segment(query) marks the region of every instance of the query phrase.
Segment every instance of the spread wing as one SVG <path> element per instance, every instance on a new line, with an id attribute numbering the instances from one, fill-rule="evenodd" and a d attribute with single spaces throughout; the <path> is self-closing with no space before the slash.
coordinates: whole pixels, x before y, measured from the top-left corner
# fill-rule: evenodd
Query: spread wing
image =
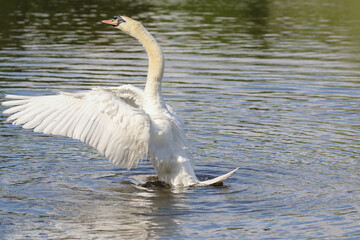
<path id="1" fill-rule="evenodd" d="M 102 154 L 106 156 L 111 162 L 121 167 L 130 168 L 146 157 L 148 153 L 148 149 L 150 134 L 150 117 L 142 110 L 143 94 L 142 90 L 127 85 L 117 88 L 95 88 L 91 90 L 74 93 L 66 93 L 62 92 L 57 95 L 41 96 L 32 97 L 24 96 L 8 95 L 5 97 L 13 99 L 2 103 L 3 105 L 12 107 L 4 111 L 5 114 L 13 114 L 7 119 L 17 125 L 23 125 L 23 128 L 33 128 L 35 132 L 42 132 L 48 134 L 67 136 L 87 143 L 98 150 Z"/>

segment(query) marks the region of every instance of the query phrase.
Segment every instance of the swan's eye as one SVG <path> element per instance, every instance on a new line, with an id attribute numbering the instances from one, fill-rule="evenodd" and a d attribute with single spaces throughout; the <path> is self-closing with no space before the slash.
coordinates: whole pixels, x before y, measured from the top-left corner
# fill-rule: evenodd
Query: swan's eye
<path id="1" fill-rule="evenodd" d="M 122 22 L 126 22 L 120 15 L 118 16 L 114 16 L 114 21 L 116 19 L 118 21 L 118 25 L 122 23 Z"/>

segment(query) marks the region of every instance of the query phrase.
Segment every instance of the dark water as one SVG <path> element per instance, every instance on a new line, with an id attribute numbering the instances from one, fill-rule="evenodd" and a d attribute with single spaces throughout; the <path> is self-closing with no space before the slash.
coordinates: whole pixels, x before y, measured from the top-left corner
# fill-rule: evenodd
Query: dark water
<path id="1" fill-rule="evenodd" d="M 94 150 L 82 143 L 67 138 L 37 134 L 5 122 L 7 116 L 1 115 L 0 126 L 0 239 L 341 239 L 360 239 L 360 2 L 356 0 L 348 1 L 284 1 L 280 0 L 258 1 L 118 1 L 102 0 L 72 1 L 64 0 L 10 1 L 0 0 L 0 101 L 8 94 L 44 95 L 59 91 L 87 90 L 93 86 L 113 86 L 130 83 L 143 88 L 147 69 L 147 58 L 141 46 L 134 39 L 98 22 L 118 14 L 128 15 L 142 21 L 163 47 L 166 59 L 166 71 L 162 90 L 167 101 L 185 119 L 187 133 L 192 145 L 192 152 L 197 164 L 196 172 L 202 176 L 217 176 L 238 167 L 239 171 L 221 187 L 181 189 L 142 189 L 131 183 L 155 173 L 148 161 L 141 163 L 138 168 L 128 171 L 116 168 Z"/>

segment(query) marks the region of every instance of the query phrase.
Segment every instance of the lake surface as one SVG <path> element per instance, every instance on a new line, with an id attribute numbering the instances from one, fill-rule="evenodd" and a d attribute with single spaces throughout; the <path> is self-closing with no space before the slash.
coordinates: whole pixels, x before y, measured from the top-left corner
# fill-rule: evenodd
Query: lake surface
<path id="1" fill-rule="evenodd" d="M 177 189 L 140 189 L 134 183 L 155 172 L 150 163 L 144 161 L 136 168 L 129 171 L 117 168 L 95 150 L 80 142 L 67 138 L 34 133 L 6 122 L 6 116 L 0 114 L 0 239 L 342 239 L 360 239 L 360 2 L 356 0 L 342 1 L 288 1 L 280 0 L 214 1 L 120 1 L 100 0 L 74 1 L 64 0 L 10 1 L 0 0 L 0 102 L 6 94 L 45 95 L 63 91 L 85 90 L 95 86 L 116 86 L 129 83 L 143 88 L 147 70 L 147 55 L 135 39 L 99 22 L 119 14 L 130 16 L 141 21 L 160 43 L 165 54 L 166 62 L 163 90 L 166 101 L 184 118 L 193 156 L 196 160 L 196 173 L 202 177 L 215 177 L 238 167 L 238 171 L 220 187 Z"/>

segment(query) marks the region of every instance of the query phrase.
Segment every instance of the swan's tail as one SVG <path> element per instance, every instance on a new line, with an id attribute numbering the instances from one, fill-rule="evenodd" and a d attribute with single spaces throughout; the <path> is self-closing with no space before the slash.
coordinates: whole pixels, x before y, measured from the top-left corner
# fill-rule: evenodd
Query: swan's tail
<path id="1" fill-rule="evenodd" d="M 228 173 L 212 179 L 204 181 L 201 181 L 191 186 L 194 187 L 209 186 L 214 185 L 218 185 L 220 184 L 234 173 L 239 169 L 237 168 Z"/>

